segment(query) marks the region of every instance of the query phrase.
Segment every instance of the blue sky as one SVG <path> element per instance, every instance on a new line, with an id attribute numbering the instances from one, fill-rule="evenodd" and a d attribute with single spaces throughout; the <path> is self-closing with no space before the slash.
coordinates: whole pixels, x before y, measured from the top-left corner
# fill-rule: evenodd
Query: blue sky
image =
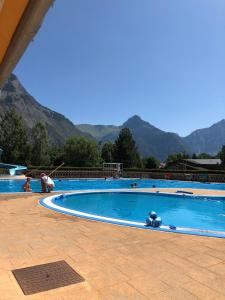
<path id="1" fill-rule="evenodd" d="M 54 7 L 49 11 L 42 27 L 15 69 L 15 73 L 27 89 L 40 103 L 65 115 L 75 123 L 108 124 L 120 125 L 132 115 L 137 114 L 147 121 L 163 130 L 176 132 L 183 136 L 195 129 L 209 126 L 225 117 L 225 0 L 69 0 L 56 0 Z"/>

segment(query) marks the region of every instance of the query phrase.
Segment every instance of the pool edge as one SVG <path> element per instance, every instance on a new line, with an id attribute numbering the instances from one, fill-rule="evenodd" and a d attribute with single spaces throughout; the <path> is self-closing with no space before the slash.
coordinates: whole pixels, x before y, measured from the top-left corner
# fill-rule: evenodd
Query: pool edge
<path id="1" fill-rule="evenodd" d="M 190 228 L 186 228 L 178 227 L 174 230 L 170 229 L 169 226 L 162 226 L 159 228 L 155 228 L 144 225 L 146 223 L 141 223 L 116 219 L 90 214 L 84 213 L 80 211 L 73 211 L 69 209 L 63 210 L 63 208 L 51 202 L 53 206 L 45 203 L 45 201 L 51 199 L 64 195 L 88 194 L 95 193 L 106 193 L 110 192 L 123 193 L 130 193 L 153 194 L 158 194 L 170 196 L 183 196 L 189 198 L 193 198 L 197 196 L 195 195 L 181 195 L 168 193 L 164 193 L 160 192 L 160 193 L 144 191 L 140 191 L 127 189 L 120 189 L 111 190 L 86 190 L 57 194 L 39 199 L 39 203 L 40 205 L 52 211 L 55 211 L 62 214 L 99 222 L 122 226 L 133 227 L 140 229 L 147 229 L 162 232 L 166 232 L 184 234 L 211 237 L 221 238 L 225 238 L 225 232 L 218 231 L 219 233 L 216 231 L 205 230 Z M 209 196 L 217 199 L 222 196 Z M 201 196 L 197 195 L 199 197 L 208 197 L 205 195 Z"/>

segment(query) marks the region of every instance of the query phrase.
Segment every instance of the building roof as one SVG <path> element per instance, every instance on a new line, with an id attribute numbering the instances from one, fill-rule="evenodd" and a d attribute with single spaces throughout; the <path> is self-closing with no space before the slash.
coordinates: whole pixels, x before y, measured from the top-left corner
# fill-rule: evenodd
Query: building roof
<path id="1" fill-rule="evenodd" d="M 221 163 L 221 159 L 185 159 L 185 161 L 196 164 L 201 165 L 220 165 Z"/>

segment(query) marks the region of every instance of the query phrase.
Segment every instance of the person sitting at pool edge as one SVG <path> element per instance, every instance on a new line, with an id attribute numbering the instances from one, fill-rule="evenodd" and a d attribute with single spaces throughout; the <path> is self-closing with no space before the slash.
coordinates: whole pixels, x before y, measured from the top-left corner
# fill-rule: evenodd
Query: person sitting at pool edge
<path id="1" fill-rule="evenodd" d="M 23 188 L 24 192 L 31 192 L 32 191 L 30 186 L 30 182 L 31 178 L 29 177 L 27 177 L 25 183 L 23 184 Z"/>
<path id="2" fill-rule="evenodd" d="M 55 185 L 53 180 L 48 176 L 44 173 L 42 173 L 40 177 L 41 182 L 41 186 L 42 190 L 43 193 L 50 192 L 52 191 Z"/>

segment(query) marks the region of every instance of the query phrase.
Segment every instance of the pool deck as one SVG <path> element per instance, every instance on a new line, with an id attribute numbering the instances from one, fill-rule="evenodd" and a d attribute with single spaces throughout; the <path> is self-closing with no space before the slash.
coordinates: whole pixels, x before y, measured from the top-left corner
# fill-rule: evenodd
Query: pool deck
<path id="1" fill-rule="evenodd" d="M 19 194 L 0 194 L 0 221 L 1 225 L 0 234 L 0 300 L 32 299 L 39 300 L 59 300 L 86 299 L 90 300 L 101 299 L 107 300 L 114 299 L 134 300 L 155 299 L 225 299 L 225 239 L 214 238 L 153 231 L 96 222 L 60 214 L 49 210 L 39 205 L 37 201 L 44 196 L 38 193 Z M 85 278 L 85 282 L 28 296 L 25 297 L 10 270 L 56 261 L 64 260 Z M 193 190 L 194 193 L 213 195 L 225 195 L 225 191 Z M 161 191 L 174 192 L 174 189 L 161 189 Z"/>
<path id="2" fill-rule="evenodd" d="M 171 193 L 175 193 L 178 191 L 186 191 L 191 192 L 195 195 L 199 195 L 216 196 L 225 196 L 225 190 L 215 190 L 201 189 L 183 188 L 153 188 L 149 189 L 139 189 L 139 190 L 155 192 L 159 191 L 160 192 Z"/>

